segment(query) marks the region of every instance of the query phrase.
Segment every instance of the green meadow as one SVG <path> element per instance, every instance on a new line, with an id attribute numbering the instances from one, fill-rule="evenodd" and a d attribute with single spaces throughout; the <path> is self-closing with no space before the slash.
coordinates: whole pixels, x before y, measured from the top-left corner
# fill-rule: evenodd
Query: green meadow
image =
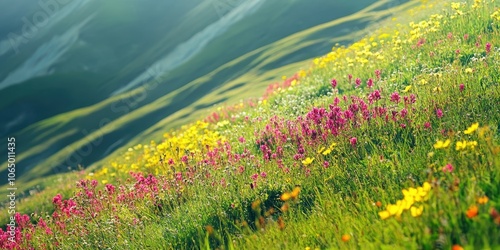
<path id="1" fill-rule="evenodd" d="M 387 7 L 387 1 L 379 1 L 350 15 L 305 29 L 245 53 L 214 68 L 164 95 L 155 90 L 148 92 L 149 84 L 80 109 L 48 118 L 22 131 L 35 142 L 19 159 L 28 160 L 71 138 L 71 146 L 57 152 L 27 171 L 20 183 L 37 191 L 19 201 L 15 241 L 10 241 L 8 232 L 0 231 L 1 247 L 7 249 L 406 249 L 500 249 L 500 114 L 500 6 L 498 1 L 478 0 L 456 2 L 447 1 L 412 1 Z M 118 149 L 105 154 L 95 145 L 88 169 L 71 169 L 65 174 L 51 174 L 52 163 L 63 161 L 76 150 L 99 140 L 103 137 L 115 142 Z M 145 92 L 147 97 L 134 106 L 114 106 L 130 108 L 125 117 L 109 113 L 109 106 L 136 99 Z M 78 140 L 80 130 L 104 117 L 116 116 L 99 129 Z M 342 30 L 356 23 L 373 23 L 368 29 Z M 188 74 L 190 63 L 176 70 L 178 80 Z M 304 57 L 305 51 L 316 51 L 325 55 L 315 58 Z M 245 37 L 229 31 L 226 36 Z M 279 8 L 272 11 L 291 13 Z M 210 46 L 223 46 L 222 42 Z"/>

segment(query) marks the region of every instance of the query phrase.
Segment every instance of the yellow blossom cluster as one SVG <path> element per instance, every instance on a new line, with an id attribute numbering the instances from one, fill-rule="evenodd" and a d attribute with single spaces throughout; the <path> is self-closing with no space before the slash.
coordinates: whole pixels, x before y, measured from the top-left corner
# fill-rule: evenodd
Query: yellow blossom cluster
<path id="1" fill-rule="evenodd" d="M 386 210 L 379 212 L 380 218 L 385 220 L 393 216 L 399 218 L 404 211 L 409 210 L 413 217 L 419 217 L 423 212 L 423 205 L 416 206 L 417 204 L 425 201 L 429 199 L 430 191 L 432 186 L 426 181 L 421 187 L 405 189 L 402 190 L 404 197 L 402 200 L 398 200 L 395 204 L 390 204 L 386 206 Z"/>
<path id="2" fill-rule="evenodd" d="M 408 42 L 411 43 L 415 41 L 425 37 L 427 34 L 439 31 L 441 26 L 441 20 L 443 16 L 444 15 L 434 14 L 427 20 L 420 21 L 419 23 L 411 22 L 410 22 L 409 26 L 411 27 L 410 36 L 408 39 Z"/>
<path id="3" fill-rule="evenodd" d="M 141 171 L 156 174 L 166 174 L 183 164 L 182 157 L 188 157 L 188 160 L 200 160 L 205 152 L 209 149 L 217 146 L 218 142 L 224 142 L 225 138 L 216 131 L 209 129 L 209 123 L 198 121 L 192 125 L 183 127 L 175 132 L 164 134 L 164 140 L 159 143 L 152 141 L 148 144 L 144 145 L 140 144 L 130 148 L 120 157 L 110 163 L 111 168 L 106 167 L 92 174 L 89 174 L 88 178 L 97 179 L 103 179 L 103 183 L 107 183 L 107 178 L 115 176 L 117 172 L 127 173 L 131 171 Z M 226 122 L 222 122 L 217 126 L 227 126 Z"/>
<path id="4" fill-rule="evenodd" d="M 490 17 L 495 20 L 495 21 L 500 22 L 500 9 L 497 9 L 496 11 L 492 13 Z"/>
<path id="5" fill-rule="evenodd" d="M 477 141 L 470 141 L 462 140 L 464 141 L 460 141 L 456 142 L 456 144 L 455 148 L 457 151 L 466 150 L 468 148 L 472 150 L 478 145 Z"/>

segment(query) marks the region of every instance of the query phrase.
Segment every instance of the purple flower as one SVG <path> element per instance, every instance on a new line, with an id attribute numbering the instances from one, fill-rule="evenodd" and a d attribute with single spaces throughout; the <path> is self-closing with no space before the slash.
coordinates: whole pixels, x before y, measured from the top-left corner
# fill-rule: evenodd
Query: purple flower
<path id="1" fill-rule="evenodd" d="M 491 43 L 487 42 L 489 43 L 486 43 L 485 48 L 486 52 L 489 53 L 491 52 L 491 47 L 492 47 Z"/>

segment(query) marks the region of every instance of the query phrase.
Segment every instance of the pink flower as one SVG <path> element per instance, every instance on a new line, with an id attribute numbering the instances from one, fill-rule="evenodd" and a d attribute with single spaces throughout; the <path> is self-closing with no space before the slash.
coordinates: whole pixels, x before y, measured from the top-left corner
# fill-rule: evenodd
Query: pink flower
<path id="1" fill-rule="evenodd" d="M 367 82 L 367 87 L 370 88 L 373 86 L 373 81 L 370 77 Z"/>
<path id="2" fill-rule="evenodd" d="M 62 198 L 61 194 L 57 194 L 53 199 L 53 204 L 57 205 L 61 204 L 62 200 Z"/>
<path id="3" fill-rule="evenodd" d="M 351 83 L 352 78 L 353 78 L 352 74 L 348 74 L 349 83 Z"/>
<path id="4" fill-rule="evenodd" d="M 244 143 L 246 141 L 244 137 L 242 136 L 240 137 L 239 138 L 239 142 Z"/>
<path id="5" fill-rule="evenodd" d="M 465 86 L 463 83 L 459 85 L 459 88 L 461 92 L 464 90 Z"/>
<path id="6" fill-rule="evenodd" d="M 426 129 L 430 129 L 431 127 L 431 126 L 430 122 L 426 122 L 425 121 L 424 126 Z"/>
<path id="7" fill-rule="evenodd" d="M 350 140 L 351 145 L 354 147 L 356 146 L 357 142 L 357 138 L 356 137 L 352 137 Z"/>
<path id="8" fill-rule="evenodd" d="M 436 111 L 436 115 L 438 118 L 442 118 L 443 117 L 443 113 L 441 109 L 437 109 Z"/>
<path id="9" fill-rule="evenodd" d="M 391 94 L 391 101 L 397 103 L 399 103 L 400 99 L 399 93 L 397 92 L 395 92 Z"/>
<path id="10" fill-rule="evenodd" d="M 382 70 L 379 69 L 375 70 L 375 74 L 377 79 L 380 80 L 381 76 L 381 71 Z"/>
<path id="11" fill-rule="evenodd" d="M 331 82 L 331 84 L 332 88 L 336 88 L 337 84 L 337 80 L 336 79 L 332 79 Z"/>
<path id="12" fill-rule="evenodd" d="M 323 168 L 328 168 L 329 166 L 329 162 L 328 161 L 324 161 L 323 166 L 325 167 Z"/>
<path id="13" fill-rule="evenodd" d="M 267 177 L 267 173 L 266 172 L 262 172 L 260 175 L 261 177 L 266 178 Z"/>
<path id="14" fill-rule="evenodd" d="M 355 83 L 357 88 L 358 87 L 361 85 L 361 79 L 360 78 L 356 78 Z"/>
<path id="15" fill-rule="evenodd" d="M 449 162 L 447 165 L 442 168 L 442 170 L 445 174 L 446 172 L 451 173 L 454 169 L 454 168 Z"/>
<path id="16" fill-rule="evenodd" d="M 492 47 L 491 43 L 487 42 L 489 43 L 486 43 L 485 48 L 486 52 L 489 53 L 491 52 L 491 47 Z"/>
<path id="17" fill-rule="evenodd" d="M 468 40 L 469 36 L 469 34 L 464 34 L 463 38 L 464 40 Z"/>

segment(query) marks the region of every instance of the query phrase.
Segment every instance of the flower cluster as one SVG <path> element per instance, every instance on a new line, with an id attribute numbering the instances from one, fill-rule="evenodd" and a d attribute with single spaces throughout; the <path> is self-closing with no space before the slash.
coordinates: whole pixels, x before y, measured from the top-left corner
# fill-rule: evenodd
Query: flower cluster
<path id="1" fill-rule="evenodd" d="M 404 197 L 402 200 L 398 200 L 395 204 L 390 204 L 386 206 L 386 210 L 379 212 L 380 218 L 385 220 L 393 216 L 399 218 L 405 210 L 410 210 L 412 217 L 418 217 L 422 214 L 423 210 L 423 205 L 416 206 L 416 204 L 420 203 L 429 199 L 430 192 L 431 190 L 431 186 L 428 182 L 424 182 L 422 186 L 415 188 L 404 189 L 403 192 Z"/>

